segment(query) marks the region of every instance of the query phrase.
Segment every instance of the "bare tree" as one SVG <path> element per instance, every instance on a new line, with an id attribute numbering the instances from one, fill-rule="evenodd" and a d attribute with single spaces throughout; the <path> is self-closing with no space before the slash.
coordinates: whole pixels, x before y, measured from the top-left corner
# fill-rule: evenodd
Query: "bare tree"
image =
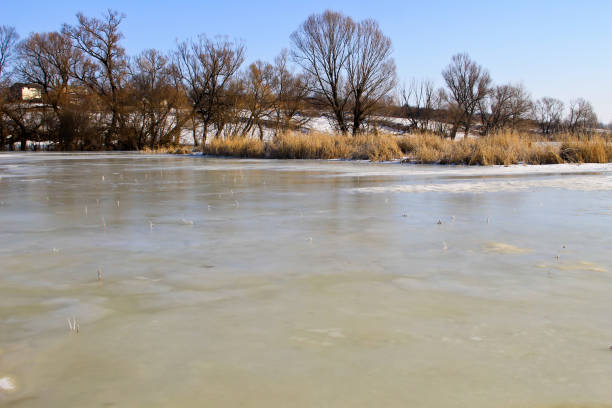
<path id="1" fill-rule="evenodd" d="M 480 102 L 488 95 L 491 79 L 488 71 L 471 59 L 467 53 L 461 53 L 453 56 L 450 63 L 442 73 L 444 79 L 450 92 L 449 97 L 449 101 L 452 105 L 453 117 L 453 126 L 451 134 L 451 138 L 455 138 L 458 128 L 462 125 L 467 137 L 473 123 L 474 116 L 477 111 Z"/>
<path id="2" fill-rule="evenodd" d="M 534 115 L 543 134 L 549 134 L 559 131 L 561 127 L 562 117 L 563 117 L 564 105 L 562 101 L 549 97 L 544 97 L 537 101 L 534 107 Z"/>
<path id="3" fill-rule="evenodd" d="M 146 144 L 151 148 L 177 143 L 183 125 L 190 117 L 182 113 L 182 107 L 184 103 L 184 94 L 180 91 L 179 80 L 176 71 L 170 66 L 168 58 L 152 48 L 141 53 L 138 57 L 134 59 L 130 67 L 131 75 L 131 87 L 134 110 L 130 116 L 130 125 L 136 135 L 135 141 L 137 149 L 142 149 Z"/>
<path id="4" fill-rule="evenodd" d="M 4 26 L 0 26 L 0 151 L 4 150 L 7 143 L 7 134 L 8 130 L 5 118 L 4 110 L 8 99 L 8 84 L 11 71 L 10 69 L 13 57 L 15 54 L 15 47 L 19 38 L 19 37 L 14 27 Z"/>
<path id="5" fill-rule="evenodd" d="M 127 64 L 124 48 L 120 45 L 120 41 L 123 37 L 119 27 L 126 15 L 110 9 L 100 18 L 89 18 L 80 13 L 76 14 L 78 22 L 76 26 L 64 25 L 62 31 L 72 39 L 75 47 L 83 52 L 87 59 L 84 63 L 75 67 L 74 75 L 100 98 L 111 117 L 105 132 L 104 144 L 106 148 L 112 147 L 113 137 L 119 135 L 123 126 L 123 114 L 122 110 L 125 105 L 123 99 L 123 90 L 127 76 Z"/>
<path id="6" fill-rule="evenodd" d="M 578 98 L 571 101 L 569 105 L 569 111 L 567 119 L 567 126 L 569 131 L 573 133 L 583 133 L 588 131 L 588 130 L 597 126 L 597 117 L 591 104 L 583 98 Z"/>
<path id="7" fill-rule="evenodd" d="M 303 126 L 308 122 L 309 117 L 303 114 L 305 107 L 305 99 L 308 95 L 309 91 L 308 76 L 301 74 L 297 74 L 290 70 L 288 63 L 288 54 L 287 50 L 282 50 L 280 54 L 275 59 L 273 67 L 273 76 L 272 85 L 274 96 L 273 112 L 275 133 L 278 134 L 278 131 L 298 128 Z"/>
<path id="8" fill-rule="evenodd" d="M 379 101 L 388 96 L 395 86 L 396 82 L 396 69 L 394 61 L 391 55 L 391 40 L 382 33 L 377 22 L 371 19 L 367 19 L 358 23 L 353 35 L 351 50 L 346 64 L 347 80 L 350 91 L 352 107 L 353 134 L 359 133 L 365 119 L 373 113 Z"/>
<path id="9" fill-rule="evenodd" d="M 410 121 L 408 128 L 411 131 L 419 131 L 423 132 L 431 130 L 431 123 L 440 107 L 443 93 L 435 89 L 433 81 L 412 79 L 408 87 L 402 87 L 399 97 L 403 116 Z"/>
<path id="10" fill-rule="evenodd" d="M 0 28 L 0 85 L 8 76 L 8 68 L 15 54 L 15 47 L 19 38 L 19 36 L 14 27 L 11 27 L 2 25 Z"/>
<path id="11" fill-rule="evenodd" d="M 219 99 L 219 106 L 218 113 L 215 117 L 213 124 L 215 128 L 215 138 L 231 136 L 240 136 L 245 134 L 244 129 L 247 122 L 245 116 L 245 83 L 239 74 L 229 81 L 229 84 Z"/>
<path id="12" fill-rule="evenodd" d="M 507 128 L 515 129 L 521 122 L 527 119 L 529 114 L 532 110 L 532 106 L 529 95 L 522 85 L 514 85 L 509 84 L 497 86 L 492 88 L 489 94 L 479 102 L 479 111 L 481 118 L 481 122 L 483 126 L 482 133 L 485 134 Z"/>
<path id="13" fill-rule="evenodd" d="M 521 125 L 524 127 L 531 118 L 531 114 L 533 110 L 533 101 L 529 92 L 525 88 L 523 84 L 513 86 L 512 96 L 510 100 L 510 111 L 511 113 L 509 126 L 514 130 L 518 129 Z"/>
<path id="14" fill-rule="evenodd" d="M 1 107 L 2 125 L 6 132 L 3 136 L 3 143 L 7 143 L 12 150 L 14 143 L 20 142 L 20 150 L 25 151 L 28 145 L 28 141 L 40 141 L 45 120 L 37 103 L 31 103 L 27 101 L 22 101 L 16 100 L 8 103 L 4 103 Z"/>
<path id="15" fill-rule="evenodd" d="M 274 74 L 274 69 L 272 65 L 258 60 L 250 65 L 244 76 L 244 105 L 245 109 L 248 114 L 242 134 L 248 135 L 256 126 L 259 131 L 259 138 L 263 141 L 264 133 L 263 128 L 265 120 L 269 117 L 273 110 L 274 102 L 273 84 Z"/>
<path id="16" fill-rule="evenodd" d="M 213 40 L 209 39 L 204 35 L 200 35 L 196 39 L 180 43 L 174 59 L 189 101 L 192 107 L 194 115 L 198 115 L 202 123 L 202 146 L 206 142 L 209 126 L 213 124 L 217 124 L 217 135 L 220 135 L 226 122 L 224 116 L 231 93 L 232 82 L 244 60 L 245 46 L 241 43 L 222 37 L 218 37 Z"/>
<path id="17" fill-rule="evenodd" d="M 443 88 L 438 88 L 433 99 L 432 121 L 430 127 L 433 131 L 435 133 L 442 136 L 449 134 L 449 123 L 452 123 L 450 111 L 451 111 L 451 104 L 448 104 L 449 98 L 445 89 Z"/>
<path id="18" fill-rule="evenodd" d="M 23 80 L 40 86 L 43 98 L 42 113 L 45 117 L 48 139 L 59 142 L 64 149 L 73 149 L 73 143 L 78 136 L 76 132 L 80 127 L 75 124 L 78 115 L 76 111 L 81 110 L 76 106 L 80 101 L 72 91 L 72 73 L 77 65 L 83 62 L 82 52 L 73 47 L 71 40 L 65 33 L 52 32 L 48 33 L 33 33 L 19 45 L 20 62 L 18 66 L 18 72 Z M 46 114 L 51 107 L 51 115 Z"/>
<path id="19" fill-rule="evenodd" d="M 315 95 L 324 101 L 326 106 L 330 109 L 338 130 L 343 133 L 347 133 L 349 129 L 346 116 L 346 108 L 351 95 L 351 91 L 348 85 L 345 70 L 354 47 L 353 41 L 356 25 L 351 18 L 339 13 L 328 10 L 321 14 L 312 14 L 291 36 L 293 48 L 291 54 L 294 60 L 311 78 L 312 90 Z"/>

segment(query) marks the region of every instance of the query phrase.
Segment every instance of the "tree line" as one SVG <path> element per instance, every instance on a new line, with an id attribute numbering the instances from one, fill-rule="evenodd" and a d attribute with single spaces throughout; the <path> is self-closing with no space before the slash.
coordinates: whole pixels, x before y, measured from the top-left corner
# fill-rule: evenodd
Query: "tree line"
<path id="1" fill-rule="evenodd" d="M 355 135 L 376 130 L 381 118 L 390 115 L 406 119 L 397 129 L 402 132 L 434 132 L 454 138 L 458 132 L 488 134 L 504 129 L 529 129 L 535 126 L 544 134 L 566 131 L 582 134 L 597 126 L 597 118 L 590 103 L 583 99 L 571 101 L 567 110 L 562 101 L 547 97 L 534 102 L 523 86 L 514 84 L 494 85 L 488 71 L 465 54 L 456 54 L 441 74 L 446 87 L 436 88 L 431 80 L 414 80 L 407 86 L 399 87 L 390 39 L 373 19 L 355 21 L 339 12 L 327 11 L 309 16 L 290 37 L 291 48 L 283 51 L 271 62 L 257 61 L 243 68 L 247 49 L 243 42 L 225 37 L 209 37 L 203 34 L 177 43 L 175 49 L 165 53 L 150 48 L 135 56 L 128 56 L 122 45 L 121 25 L 126 16 L 112 9 L 98 17 L 88 17 L 78 12 L 75 24 L 64 24 L 59 31 L 31 34 L 21 41 L 14 28 L 0 25 L 0 149 L 19 143 L 24 150 L 28 141 L 52 141 L 60 149 L 137 149 L 175 145 L 188 133 L 195 145 L 204 144 L 211 137 L 264 137 L 291 130 L 302 130 L 312 116 L 326 116 L 338 132 Z M 15 80 L 33 86 L 41 97 L 26 101 L 14 94 Z"/>

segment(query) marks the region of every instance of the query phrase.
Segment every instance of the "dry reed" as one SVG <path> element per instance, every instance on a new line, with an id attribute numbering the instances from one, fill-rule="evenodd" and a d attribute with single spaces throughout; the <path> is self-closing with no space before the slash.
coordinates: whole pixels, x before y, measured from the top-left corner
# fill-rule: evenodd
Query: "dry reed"
<path id="1" fill-rule="evenodd" d="M 175 146 L 158 147 L 154 148 L 145 147 L 138 152 L 145 154 L 189 154 L 193 153 L 194 147 L 190 145 L 179 145 Z"/>
<path id="2" fill-rule="evenodd" d="M 264 141 L 252 138 L 238 137 L 209 140 L 204 149 L 204 154 L 208 155 L 245 158 L 298 159 L 341 159 L 386 161 L 402 159 L 407 162 L 424 163 L 476 165 L 545 164 L 572 163 L 604 163 L 612 161 L 612 140 L 599 136 L 584 138 L 562 135 L 558 141 L 548 141 L 533 135 L 502 132 L 491 135 L 454 141 L 434 134 L 423 134 L 399 136 L 390 134 L 365 134 L 355 136 L 314 132 L 307 134 L 288 132 Z"/>
<path id="3" fill-rule="evenodd" d="M 345 159 L 383 161 L 401 159 L 403 155 L 397 143 L 397 137 L 392 135 L 364 135 L 352 136 L 314 132 L 309 134 L 303 134 L 295 132 L 288 132 L 276 136 L 268 141 L 262 141 L 258 139 L 239 137 L 234 137 L 223 139 L 213 139 L 206 144 L 203 154 L 220 156 L 237 157 L 287 159 Z"/>

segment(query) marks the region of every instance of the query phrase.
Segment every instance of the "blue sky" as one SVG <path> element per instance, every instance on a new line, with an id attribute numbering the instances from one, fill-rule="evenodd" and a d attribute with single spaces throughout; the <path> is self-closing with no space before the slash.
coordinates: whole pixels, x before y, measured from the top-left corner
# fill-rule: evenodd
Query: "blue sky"
<path id="1" fill-rule="evenodd" d="M 359 0 L 343 1 L 229 1 L 101 1 L 91 2 L 68 0 L 54 2 L 34 0 L 24 3 L 9 0 L 0 5 L 0 24 L 15 26 L 23 38 L 30 32 L 58 30 L 63 22 L 74 23 L 77 10 L 93 16 L 110 7 L 128 15 L 122 27 L 125 37 L 123 44 L 131 55 L 147 48 L 172 49 L 176 41 L 202 33 L 227 35 L 245 40 L 249 62 L 258 59 L 271 60 L 282 48 L 290 45 L 289 36 L 309 14 L 329 9 L 340 11 L 356 19 L 370 17 L 377 20 L 386 34 L 391 37 L 400 80 L 407 81 L 412 77 L 429 78 L 442 86 L 441 71 L 455 53 L 465 51 L 489 70 L 496 83 L 522 82 L 535 98 L 552 95 L 566 102 L 575 97 L 584 97 L 592 102 L 601 121 L 605 123 L 612 121 L 612 0 L 555 1 L 537 0 L 425 1 L 395 0 L 363 1 Z"/>

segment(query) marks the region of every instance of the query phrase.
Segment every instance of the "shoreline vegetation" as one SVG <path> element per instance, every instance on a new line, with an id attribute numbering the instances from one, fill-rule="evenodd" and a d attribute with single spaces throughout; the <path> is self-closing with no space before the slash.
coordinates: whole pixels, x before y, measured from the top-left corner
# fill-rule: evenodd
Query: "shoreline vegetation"
<path id="1" fill-rule="evenodd" d="M 202 150 L 204 155 L 221 157 L 275 159 L 333 159 L 383 161 L 401 160 L 404 162 L 428 164 L 490 165 L 586 163 L 612 163 L 612 141 L 601 136 L 579 137 L 568 134 L 560 135 L 553 141 L 535 138 L 531 135 L 503 132 L 483 137 L 453 140 L 431 133 L 404 135 L 382 134 L 363 134 L 355 136 L 314 132 L 307 135 L 296 132 L 286 132 L 267 140 L 257 138 L 235 137 L 211 139 Z M 151 154 L 157 153 L 180 154 L 193 153 L 194 147 L 187 145 L 154 149 L 144 148 L 140 153 Z"/>
<path id="2" fill-rule="evenodd" d="M 136 151 L 170 153 L 201 152 L 205 155 L 256 158 L 299 159 L 346 159 L 379 161 L 400 160 L 423 163 L 487 165 L 491 164 L 611 162 L 612 126 L 600 122 L 591 103 L 583 98 L 570 99 L 569 104 L 548 96 L 535 100 L 521 83 L 495 83 L 489 71 L 464 52 L 453 55 L 442 71 L 442 87 L 438 87 L 433 79 L 412 79 L 409 84 L 400 84 L 391 41 L 374 19 L 356 20 L 332 9 L 309 15 L 290 36 L 290 48 L 281 50 L 273 61 L 256 60 L 245 66 L 247 49 L 243 41 L 203 34 L 180 41 L 170 50 L 145 49 L 139 55 L 128 55 L 122 44 L 124 14 L 110 9 L 99 17 L 89 17 L 77 12 L 75 23 L 62 25 L 59 31 L 32 33 L 22 40 L 14 27 L 0 25 L 0 150 L 27 150 L 29 146 L 64 151 Z"/>

